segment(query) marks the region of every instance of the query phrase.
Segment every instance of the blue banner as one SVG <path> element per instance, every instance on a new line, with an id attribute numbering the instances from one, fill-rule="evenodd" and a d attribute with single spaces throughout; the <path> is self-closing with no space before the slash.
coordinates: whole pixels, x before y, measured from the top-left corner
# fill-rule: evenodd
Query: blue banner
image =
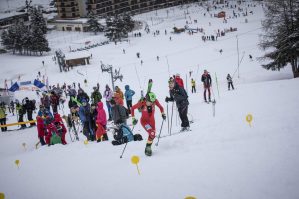
<path id="1" fill-rule="evenodd" d="M 9 91 L 14 92 L 18 90 L 19 90 L 19 86 L 17 82 L 15 82 L 11 87 L 10 89 L 9 87 Z"/>
<path id="2" fill-rule="evenodd" d="M 39 87 L 37 88 L 41 88 L 45 86 L 45 84 L 44 84 L 40 81 L 36 79 L 34 81 L 34 86 Z"/>
<path id="3" fill-rule="evenodd" d="M 24 82 L 20 82 L 20 86 L 29 85 L 33 83 L 30 81 L 26 81 Z"/>

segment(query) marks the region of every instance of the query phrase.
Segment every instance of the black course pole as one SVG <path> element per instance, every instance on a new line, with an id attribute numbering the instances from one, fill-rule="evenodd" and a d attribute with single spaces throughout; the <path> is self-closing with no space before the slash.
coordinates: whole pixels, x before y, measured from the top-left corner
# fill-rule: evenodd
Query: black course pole
<path id="1" fill-rule="evenodd" d="M 158 137 L 158 140 L 156 144 L 154 145 L 158 146 L 159 141 L 162 130 L 163 125 L 164 121 L 164 119 L 163 119 L 160 130 Z"/>

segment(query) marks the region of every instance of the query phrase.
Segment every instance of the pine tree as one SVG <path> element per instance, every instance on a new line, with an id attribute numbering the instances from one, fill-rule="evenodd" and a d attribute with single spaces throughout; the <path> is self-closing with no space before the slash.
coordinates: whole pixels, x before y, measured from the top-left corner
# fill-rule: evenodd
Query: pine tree
<path id="1" fill-rule="evenodd" d="M 264 50 L 271 49 L 271 52 L 267 52 L 264 56 L 259 59 L 263 60 L 272 60 L 267 64 L 262 65 L 265 69 L 278 70 L 285 67 L 290 63 L 291 64 L 294 77 L 299 77 L 299 67 L 298 63 L 299 51 L 299 4 L 294 0 L 266 0 L 265 13 L 266 19 L 262 23 L 263 29 L 266 34 L 262 36 L 262 41 L 261 39 L 260 45 Z"/>
<path id="2" fill-rule="evenodd" d="M 91 12 L 88 14 L 88 18 L 89 18 L 87 22 L 87 23 L 89 26 L 89 30 L 93 32 L 94 32 L 95 36 L 97 33 L 98 32 L 103 32 L 104 30 L 104 26 L 99 23 L 96 17 L 93 12 Z"/>
<path id="3" fill-rule="evenodd" d="M 42 15 L 41 11 L 35 8 L 33 8 L 30 15 L 31 17 L 30 30 L 31 33 L 29 39 L 31 44 L 29 48 L 30 48 L 30 50 L 36 54 L 37 53 L 43 54 L 43 52 L 49 52 L 50 50 L 48 42 L 46 38 L 47 29 L 45 20 Z"/>
<path id="4" fill-rule="evenodd" d="M 121 38 L 126 38 L 128 37 L 128 33 L 132 31 L 134 27 L 134 23 L 135 23 L 129 15 L 118 15 L 114 17 L 110 17 L 106 18 L 106 27 L 105 36 L 109 38 L 110 42 L 111 41 L 121 40 Z"/>

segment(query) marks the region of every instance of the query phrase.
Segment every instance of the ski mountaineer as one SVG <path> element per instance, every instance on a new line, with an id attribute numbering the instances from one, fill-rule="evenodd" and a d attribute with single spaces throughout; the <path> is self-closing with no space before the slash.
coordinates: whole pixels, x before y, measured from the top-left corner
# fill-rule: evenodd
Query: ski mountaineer
<path id="1" fill-rule="evenodd" d="M 131 90 L 128 84 L 127 86 L 126 84 L 125 89 L 125 96 L 127 107 L 127 108 L 130 112 L 132 105 L 132 97 L 134 96 L 135 92 L 136 91 Z"/>
<path id="2" fill-rule="evenodd" d="M 227 78 L 228 86 L 228 90 L 230 90 L 230 85 L 234 91 L 233 81 L 231 76 L 229 75 L 231 74 L 228 74 L 226 80 Z"/>
<path id="3" fill-rule="evenodd" d="M 175 81 L 171 80 L 169 82 L 169 89 L 170 97 L 166 97 L 165 101 L 168 103 L 170 101 L 175 101 L 177 106 L 180 118 L 182 123 L 181 122 L 181 127 L 182 127 L 181 131 L 189 131 L 190 126 L 187 114 L 188 114 L 188 107 L 189 103 L 188 100 L 188 96 L 184 88 L 180 87 Z"/>
<path id="4" fill-rule="evenodd" d="M 207 70 L 204 70 L 204 74 L 202 76 L 201 81 L 203 82 L 204 90 L 204 98 L 205 102 L 207 102 L 206 95 L 206 91 L 208 90 L 209 103 L 210 101 L 211 103 L 211 95 L 210 88 L 212 84 L 212 80 L 210 75 Z"/>
<path id="5" fill-rule="evenodd" d="M 136 109 L 140 109 L 142 115 L 140 120 L 143 127 L 147 132 L 149 134 L 145 150 L 145 154 L 150 157 L 152 154 L 151 146 L 155 137 L 156 131 L 154 113 L 155 115 L 155 105 L 157 105 L 162 115 L 163 120 L 165 120 L 166 116 L 163 108 L 159 102 L 156 98 L 156 95 L 152 92 L 148 92 L 143 100 L 140 101 L 131 108 L 132 120 L 133 125 L 137 125 L 137 121 L 134 116 L 134 110 Z"/>

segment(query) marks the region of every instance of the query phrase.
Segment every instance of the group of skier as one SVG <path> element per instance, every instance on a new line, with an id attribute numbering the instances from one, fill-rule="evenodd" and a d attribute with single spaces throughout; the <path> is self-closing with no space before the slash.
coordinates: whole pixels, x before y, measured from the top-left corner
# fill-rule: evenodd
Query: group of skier
<path id="1" fill-rule="evenodd" d="M 162 119 L 166 120 L 166 115 L 163 107 L 151 89 L 153 83 L 150 79 L 146 94 L 143 96 L 134 104 L 131 98 L 136 94 L 127 84 L 125 88 L 124 94 L 120 87 L 116 86 L 113 91 L 107 84 L 103 93 L 103 96 L 99 90 L 99 84 L 93 88 L 93 91 L 90 96 L 79 86 L 77 91 L 75 84 L 66 86 L 65 84 L 63 88 L 52 86 L 51 90 L 42 92 L 38 113 L 36 118 L 37 124 L 38 137 L 41 145 L 49 145 L 57 143 L 67 144 L 65 137 L 67 129 L 63 122 L 62 118 L 66 120 L 67 125 L 69 131 L 81 122 L 83 135 L 84 134 L 87 140 L 100 142 L 108 140 L 107 129 L 108 122 L 113 122 L 113 145 L 118 145 L 134 141 L 139 141 L 143 139 L 139 133 L 134 135 L 126 120 L 131 116 L 133 126 L 137 125 L 138 121 L 148 134 L 145 150 L 146 155 L 151 156 L 152 152 L 151 148 L 153 141 L 157 136 L 155 117 L 155 107 L 157 106 L 160 110 Z M 168 79 L 169 95 L 165 99 L 165 103 L 173 102 L 176 106 L 181 122 L 181 131 L 190 131 L 190 122 L 188 116 L 188 108 L 189 104 L 188 95 L 184 87 L 184 82 L 178 73 Z M 23 123 L 23 117 L 27 112 L 27 117 L 29 121 L 33 120 L 32 114 L 35 109 L 35 101 L 25 98 L 22 103 L 16 102 L 16 108 L 18 115 L 18 121 Z M 204 97 L 205 102 L 211 101 L 211 93 L 212 79 L 208 71 L 204 70 L 201 79 L 204 90 Z M 64 92 L 69 99 L 68 106 L 71 112 L 67 117 L 61 117 L 58 111 L 58 107 L 63 110 L 66 99 L 63 95 Z M 3 106 L 0 106 L 0 118 L 1 124 L 5 124 L 2 119 L 5 118 L 5 109 L 3 112 Z M 228 74 L 227 78 L 228 84 L 228 89 L 234 89 L 231 76 Z M 192 93 L 196 91 L 196 84 L 194 79 L 191 79 Z M 135 113 L 136 109 L 142 114 L 139 120 L 135 118 Z M 21 124 L 21 128 L 25 128 L 27 124 Z M 104 107 L 104 101 L 107 108 L 107 115 Z M 78 139 L 78 132 L 76 132 L 76 139 Z M 29 125 L 34 126 L 34 121 Z M 126 108 L 124 105 L 124 99 L 126 102 Z M 3 132 L 7 128 L 1 128 Z"/>

